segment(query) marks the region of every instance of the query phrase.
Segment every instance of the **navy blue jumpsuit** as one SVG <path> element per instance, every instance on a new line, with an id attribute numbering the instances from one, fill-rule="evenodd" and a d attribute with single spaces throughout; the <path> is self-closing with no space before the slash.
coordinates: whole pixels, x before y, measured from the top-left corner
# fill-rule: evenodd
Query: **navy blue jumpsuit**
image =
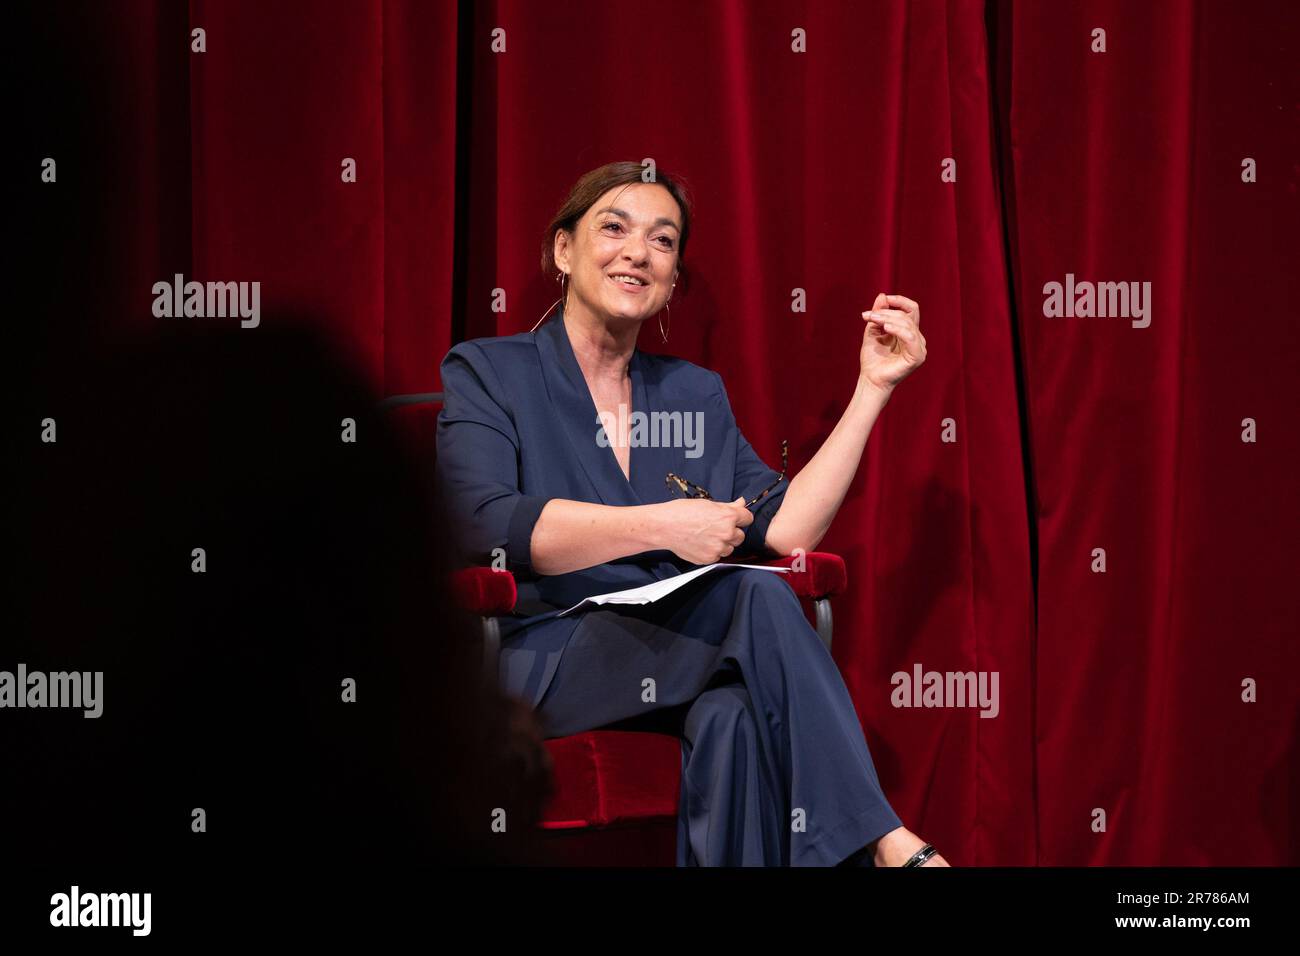
<path id="1" fill-rule="evenodd" d="M 778 477 L 742 437 L 719 375 L 683 360 L 635 351 L 628 369 L 632 383 L 630 481 L 617 464 L 559 313 L 534 332 L 460 342 L 441 363 L 444 403 L 437 429 L 437 470 L 460 550 L 471 563 L 501 566 L 515 573 L 520 593 L 514 616 L 502 619 L 501 682 L 504 690 L 533 704 L 549 738 L 614 725 L 671 731 L 683 739 L 678 865 L 834 865 L 901 824 L 882 792 L 859 722 L 839 671 L 780 573 L 740 568 L 712 572 L 651 605 L 597 607 L 560 617 L 556 613 L 592 595 L 646 584 L 693 568 L 668 550 L 649 551 L 564 575 L 537 575 L 531 567 L 530 540 L 541 510 L 553 497 L 628 507 L 670 500 L 665 477 L 670 470 L 708 489 L 715 501 L 754 496 Z M 755 518 L 732 557 L 758 563 L 776 555 L 765 546 L 766 529 L 780 506 L 788 483 L 783 482 L 755 506 Z"/>

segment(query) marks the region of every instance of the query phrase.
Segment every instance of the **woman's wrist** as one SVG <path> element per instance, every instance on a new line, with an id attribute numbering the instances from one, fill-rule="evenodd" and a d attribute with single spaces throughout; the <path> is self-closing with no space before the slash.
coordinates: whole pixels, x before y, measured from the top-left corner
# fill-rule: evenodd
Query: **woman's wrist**
<path id="1" fill-rule="evenodd" d="M 864 376 L 860 376 L 855 392 L 855 398 L 860 397 L 870 401 L 877 402 L 881 405 L 886 404 L 892 394 L 892 387 L 883 387 L 875 384 Z"/>
<path id="2" fill-rule="evenodd" d="M 634 506 L 626 509 L 631 518 L 629 533 L 632 540 L 638 548 L 638 553 L 646 551 L 659 550 L 663 547 L 662 543 L 665 538 L 664 529 L 664 503 Z"/>

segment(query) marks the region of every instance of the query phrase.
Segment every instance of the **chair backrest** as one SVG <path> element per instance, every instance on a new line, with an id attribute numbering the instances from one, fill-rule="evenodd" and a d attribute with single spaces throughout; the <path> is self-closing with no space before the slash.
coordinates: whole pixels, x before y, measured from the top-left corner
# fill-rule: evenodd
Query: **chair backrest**
<path id="1" fill-rule="evenodd" d="M 443 398 L 443 392 L 392 395 L 377 404 L 377 409 L 381 411 L 413 453 L 421 457 L 423 464 L 432 465 L 436 452 L 436 425 Z"/>
<path id="2" fill-rule="evenodd" d="M 431 392 L 429 393 L 413 393 L 390 396 L 378 403 L 377 407 L 381 410 L 386 410 L 404 406 L 431 403 L 441 404 L 444 394 L 440 392 Z"/>

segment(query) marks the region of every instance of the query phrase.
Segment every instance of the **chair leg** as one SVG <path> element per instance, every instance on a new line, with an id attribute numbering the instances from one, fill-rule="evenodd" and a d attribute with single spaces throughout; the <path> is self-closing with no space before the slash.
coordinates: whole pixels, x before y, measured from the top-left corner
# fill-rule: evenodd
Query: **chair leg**
<path id="1" fill-rule="evenodd" d="M 833 627 L 831 605 L 829 598 L 814 599 L 815 623 L 816 632 L 829 652 L 831 648 Z"/>
<path id="2" fill-rule="evenodd" d="M 498 682 L 500 643 L 500 629 L 498 621 L 495 617 L 482 617 L 484 652 L 484 665 L 485 677 L 491 686 L 495 686 Z"/>

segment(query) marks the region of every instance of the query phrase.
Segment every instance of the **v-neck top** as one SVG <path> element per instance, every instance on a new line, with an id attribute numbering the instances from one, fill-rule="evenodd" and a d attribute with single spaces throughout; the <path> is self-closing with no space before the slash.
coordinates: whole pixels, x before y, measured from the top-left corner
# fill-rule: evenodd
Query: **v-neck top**
<path id="1" fill-rule="evenodd" d="M 694 567 L 666 549 L 650 551 L 561 575 L 537 575 L 531 564 L 531 533 L 545 505 L 557 497 L 612 506 L 652 505 L 678 497 L 665 480 L 671 471 L 705 487 L 718 502 L 752 496 L 778 476 L 755 452 L 738 427 L 719 374 L 684 360 L 635 350 L 628 364 L 632 390 L 629 479 L 619 466 L 613 448 L 599 443 L 602 426 L 558 309 L 555 315 L 534 332 L 464 341 L 451 349 L 441 366 L 444 403 L 437 429 L 437 477 L 457 545 L 468 563 L 502 566 L 515 573 L 521 600 L 534 595 L 554 606 L 569 607 L 590 595 L 645 584 Z M 732 555 L 738 558 L 775 556 L 764 544 L 767 528 L 789 485 L 784 481 L 756 507 L 743 544 Z"/>

